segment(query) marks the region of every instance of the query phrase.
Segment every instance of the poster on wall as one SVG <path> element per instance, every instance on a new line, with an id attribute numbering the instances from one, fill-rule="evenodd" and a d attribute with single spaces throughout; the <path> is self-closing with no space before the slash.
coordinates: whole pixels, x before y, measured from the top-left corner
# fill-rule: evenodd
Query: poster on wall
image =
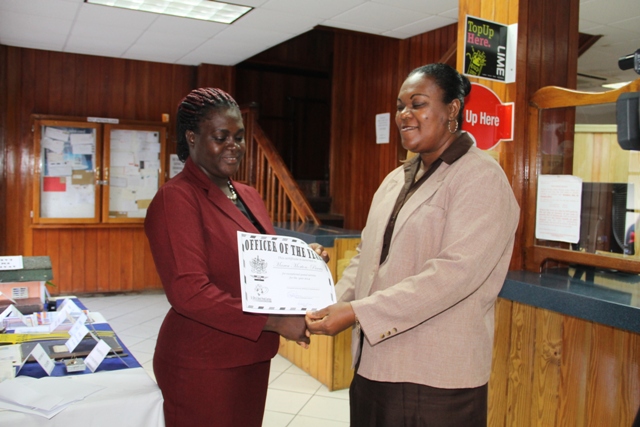
<path id="1" fill-rule="evenodd" d="M 40 140 L 42 165 L 40 199 L 40 218 L 91 218 L 95 216 L 96 191 L 95 184 L 96 134 L 95 129 L 54 126 L 43 126 Z"/>
<path id="2" fill-rule="evenodd" d="M 159 186 L 160 157 L 161 149 L 160 136 L 159 132 L 151 130 L 112 129 L 110 135 L 110 177 L 109 200 L 109 218 L 142 218 L 146 217 L 146 211 Z"/>
<path id="3" fill-rule="evenodd" d="M 564 242 L 576 244 L 580 239 L 582 184 L 582 178 L 571 175 L 539 175 L 538 180 L 535 233 L 536 239 Z"/>
<path id="4" fill-rule="evenodd" d="M 465 25 L 464 75 L 509 83 L 515 82 L 515 71 L 517 36 L 517 24 L 505 25 L 467 15 Z"/>
<path id="5" fill-rule="evenodd" d="M 472 135 L 478 147 L 483 150 L 491 150 L 501 141 L 509 141 L 513 140 L 514 128 L 514 102 L 503 103 L 497 94 L 489 88 L 481 84 L 473 82 L 471 93 L 465 99 L 463 122 L 463 129 Z"/>

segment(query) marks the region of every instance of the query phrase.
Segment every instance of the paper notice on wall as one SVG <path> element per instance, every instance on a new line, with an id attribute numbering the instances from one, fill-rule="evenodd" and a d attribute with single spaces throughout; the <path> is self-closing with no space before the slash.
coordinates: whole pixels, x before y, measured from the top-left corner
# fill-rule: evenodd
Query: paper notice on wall
<path id="1" fill-rule="evenodd" d="M 63 153 L 64 149 L 65 142 L 60 140 L 52 139 L 53 138 L 44 137 L 41 142 L 42 147 L 46 149 L 51 151 L 52 153 L 56 153 L 60 154 Z"/>
<path id="2" fill-rule="evenodd" d="M 45 132 L 45 137 L 61 141 L 65 141 L 65 142 L 69 140 L 69 133 L 66 131 L 57 128 L 51 127 L 46 127 Z"/>
<path id="3" fill-rule="evenodd" d="M 582 194 L 582 178 L 570 175 L 540 175 L 538 179 L 538 186 L 536 216 L 536 239 L 556 241 L 571 243 L 578 243 L 580 236 L 581 204 Z"/>
<path id="4" fill-rule="evenodd" d="M 70 141 L 71 145 L 86 145 L 93 146 L 94 144 L 94 137 L 92 133 L 77 133 L 75 134 L 70 134 Z"/>
<path id="5" fill-rule="evenodd" d="M 172 178 L 178 174 L 180 172 L 181 172 L 184 167 L 184 163 L 180 160 L 177 154 L 171 154 L 170 157 L 170 162 L 169 177 Z"/>
<path id="6" fill-rule="evenodd" d="M 390 113 L 376 114 L 376 143 L 378 144 L 389 143 L 390 127 Z"/>
<path id="7" fill-rule="evenodd" d="M 111 151 L 111 166 L 121 167 L 125 167 L 129 165 L 134 165 L 134 155 L 132 152 L 124 151 Z"/>

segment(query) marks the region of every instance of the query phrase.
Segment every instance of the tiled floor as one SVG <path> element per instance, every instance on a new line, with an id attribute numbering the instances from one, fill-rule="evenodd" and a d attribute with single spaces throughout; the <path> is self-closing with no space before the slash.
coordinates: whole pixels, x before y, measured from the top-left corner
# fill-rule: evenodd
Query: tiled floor
<path id="1" fill-rule="evenodd" d="M 329 392 L 326 387 L 284 358 L 277 354 L 272 363 L 263 427 L 344 427 L 349 425 L 349 403 L 347 390 Z M 107 320 L 126 346 L 153 379 L 152 359 L 158 331 L 164 317 L 169 308 L 169 303 L 163 293 L 137 293 L 124 295 L 79 295 L 80 300 L 89 310 L 101 313 Z"/>

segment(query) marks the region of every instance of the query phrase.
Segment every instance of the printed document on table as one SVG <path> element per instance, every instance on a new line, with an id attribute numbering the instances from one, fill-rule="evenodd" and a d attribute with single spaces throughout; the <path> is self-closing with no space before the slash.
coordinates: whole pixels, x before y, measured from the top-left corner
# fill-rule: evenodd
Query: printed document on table
<path id="1" fill-rule="evenodd" d="M 331 273 L 325 261 L 302 240 L 290 237 L 247 233 L 238 231 L 238 249 L 240 269 L 243 311 L 256 313 L 277 314 L 304 314 L 309 310 L 321 309 L 336 302 L 335 290 Z"/>

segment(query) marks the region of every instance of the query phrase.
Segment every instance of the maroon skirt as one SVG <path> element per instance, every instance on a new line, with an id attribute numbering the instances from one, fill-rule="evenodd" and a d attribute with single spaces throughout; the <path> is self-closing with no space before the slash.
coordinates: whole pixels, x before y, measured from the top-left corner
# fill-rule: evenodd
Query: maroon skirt
<path id="1" fill-rule="evenodd" d="M 181 426 L 252 427 L 261 427 L 265 406 L 270 366 L 270 360 L 246 366 L 220 369 L 185 368 L 163 363 L 159 358 L 154 358 L 153 366 L 156 379 L 163 395 L 165 423 L 167 427 Z"/>

